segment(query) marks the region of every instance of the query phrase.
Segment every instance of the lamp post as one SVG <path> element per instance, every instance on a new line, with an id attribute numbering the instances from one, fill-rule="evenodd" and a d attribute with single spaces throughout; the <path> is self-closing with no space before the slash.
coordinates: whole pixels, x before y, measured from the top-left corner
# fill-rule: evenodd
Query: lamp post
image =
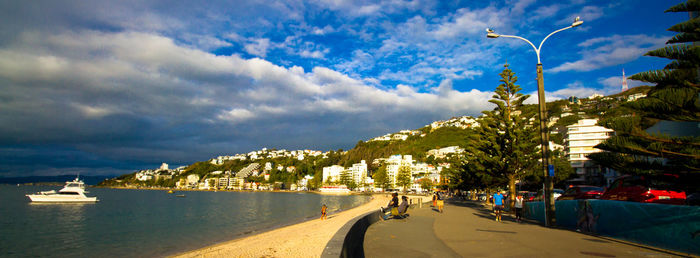
<path id="1" fill-rule="evenodd" d="M 562 28 L 551 33 L 544 38 L 538 47 L 528 40 L 518 36 L 497 34 L 491 29 L 487 28 L 486 30 L 488 38 L 494 38 L 503 37 L 520 39 L 526 42 L 532 46 L 537 56 L 537 66 L 536 70 L 537 74 L 538 90 L 538 98 L 540 125 L 540 136 L 541 142 L 540 146 L 542 151 L 542 166 L 545 180 L 543 188 L 544 188 L 545 216 L 545 226 L 550 227 L 556 225 L 555 209 L 554 200 L 552 195 L 553 191 L 553 180 L 548 171 L 550 162 L 549 151 L 549 134 L 547 126 L 547 120 L 546 105 L 543 81 L 542 66 L 540 57 L 540 53 L 543 43 L 551 36 L 556 33 L 579 26 L 583 23 L 578 16 L 570 26 Z"/>

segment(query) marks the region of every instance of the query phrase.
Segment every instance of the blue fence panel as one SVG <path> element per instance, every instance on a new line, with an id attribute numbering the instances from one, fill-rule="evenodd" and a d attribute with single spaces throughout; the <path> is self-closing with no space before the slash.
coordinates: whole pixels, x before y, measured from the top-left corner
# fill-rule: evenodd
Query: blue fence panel
<path id="1" fill-rule="evenodd" d="M 569 200 L 556 202 L 556 209 L 557 225 L 564 228 L 575 229 L 585 232 L 589 232 L 653 246 L 695 254 L 700 254 L 700 206 L 689 206 L 654 204 L 603 200 Z M 527 217 L 544 223 L 544 211 L 543 202 L 528 202 L 525 209 Z"/>

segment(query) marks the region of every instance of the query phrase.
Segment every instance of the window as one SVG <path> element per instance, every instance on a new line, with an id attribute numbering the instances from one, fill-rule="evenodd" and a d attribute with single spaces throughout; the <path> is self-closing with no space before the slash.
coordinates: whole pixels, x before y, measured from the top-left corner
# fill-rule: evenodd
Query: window
<path id="1" fill-rule="evenodd" d="M 65 195 L 80 195 L 76 192 L 60 192 L 60 194 Z"/>

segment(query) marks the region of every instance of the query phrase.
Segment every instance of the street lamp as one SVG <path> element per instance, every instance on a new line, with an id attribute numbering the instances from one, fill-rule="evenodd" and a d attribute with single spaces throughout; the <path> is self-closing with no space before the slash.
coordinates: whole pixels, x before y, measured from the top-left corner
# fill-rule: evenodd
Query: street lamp
<path id="1" fill-rule="evenodd" d="M 517 36 L 496 34 L 493 29 L 487 28 L 486 30 L 488 38 L 496 38 L 503 37 L 520 39 L 526 42 L 532 46 L 537 56 L 537 68 L 538 98 L 540 125 L 540 133 L 542 156 L 542 164 L 545 180 L 544 184 L 545 206 L 545 225 L 548 227 L 556 225 L 555 209 L 554 200 L 552 195 L 553 191 L 553 182 L 548 170 L 549 170 L 550 159 L 549 154 L 549 134 L 546 123 L 547 121 L 546 105 L 543 82 L 542 66 L 540 57 L 540 53 L 543 43 L 551 36 L 556 33 L 579 26 L 584 22 L 580 20 L 580 17 L 576 17 L 574 21 L 571 25 L 553 32 L 546 36 L 537 48 L 530 40 Z"/>

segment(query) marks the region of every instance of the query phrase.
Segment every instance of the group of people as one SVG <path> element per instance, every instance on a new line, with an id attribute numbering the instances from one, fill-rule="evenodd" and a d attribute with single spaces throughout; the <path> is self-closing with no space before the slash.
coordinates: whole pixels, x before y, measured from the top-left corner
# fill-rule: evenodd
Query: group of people
<path id="1" fill-rule="evenodd" d="M 505 196 L 500 192 L 496 192 L 493 196 L 494 211 L 496 216 L 495 221 L 502 221 L 501 214 L 503 210 L 504 206 L 504 202 Z M 516 219 L 517 223 L 522 221 L 523 195 L 517 195 L 514 200 L 515 202 L 514 206 L 515 210 Z M 505 191 L 502 192 L 505 193 Z"/>
<path id="2" fill-rule="evenodd" d="M 384 213 L 383 219 L 387 219 L 391 217 L 394 218 L 404 218 L 408 216 L 407 212 L 409 205 L 407 196 L 401 196 L 401 202 L 399 203 L 398 193 L 391 193 L 392 198 L 387 205 L 387 207 L 381 207 L 381 212 Z M 388 210 L 391 213 L 386 214 Z"/>

